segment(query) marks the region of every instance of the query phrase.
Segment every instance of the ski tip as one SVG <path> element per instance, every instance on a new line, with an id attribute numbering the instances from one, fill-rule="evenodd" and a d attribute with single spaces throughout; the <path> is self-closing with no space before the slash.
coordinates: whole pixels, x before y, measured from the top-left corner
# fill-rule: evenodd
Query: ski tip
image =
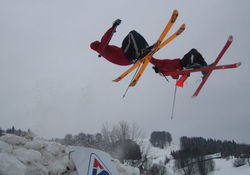
<path id="1" fill-rule="evenodd" d="M 231 34 L 228 39 L 231 43 L 233 40 L 233 36 Z"/>
<path id="2" fill-rule="evenodd" d="M 177 15 L 178 14 L 178 10 L 176 8 L 173 12 L 173 14 Z"/>
<path id="3" fill-rule="evenodd" d="M 186 26 L 186 24 L 182 24 L 179 30 L 181 31 L 179 32 L 183 32 L 185 30 Z"/>
<path id="4" fill-rule="evenodd" d="M 178 10 L 174 10 L 172 14 L 172 16 L 170 20 L 171 20 L 171 23 L 174 23 L 176 20 L 178 16 Z"/>
<path id="5" fill-rule="evenodd" d="M 182 24 L 178 31 L 177 30 L 176 35 L 179 35 L 185 30 L 186 26 L 185 24 Z"/>
<path id="6" fill-rule="evenodd" d="M 130 84 L 130 85 L 128 86 L 133 87 L 136 85 L 137 81 L 135 80 L 133 80 Z"/>
<path id="7" fill-rule="evenodd" d="M 242 66 L 240 65 L 243 63 L 240 62 L 238 63 L 237 63 L 236 67 Z"/>
<path id="8" fill-rule="evenodd" d="M 118 82 L 122 79 L 118 78 L 116 79 L 111 81 L 116 82 Z"/>

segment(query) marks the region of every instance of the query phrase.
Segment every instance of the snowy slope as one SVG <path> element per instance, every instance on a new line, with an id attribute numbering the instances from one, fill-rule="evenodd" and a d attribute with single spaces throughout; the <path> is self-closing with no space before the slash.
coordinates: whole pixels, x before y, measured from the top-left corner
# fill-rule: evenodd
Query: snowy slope
<path id="1" fill-rule="evenodd" d="M 151 147 L 149 153 L 149 158 L 151 158 L 153 163 L 154 164 L 158 164 L 166 166 L 167 171 L 168 175 L 181 175 L 178 171 L 174 170 L 174 161 L 171 156 L 171 151 L 174 151 L 179 149 L 179 148 L 178 144 L 173 144 L 170 146 L 168 146 L 164 149 L 162 149 L 154 147 L 149 143 L 150 142 L 146 140 L 145 139 L 144 144 L 148 144 L 151 145 Z M 211 175 L 250 175 L 250 167 L 249 165 L 245 165 L 237 168 L 233 167 L 233 163 L 235 159 L 236 158 L 232 158 L 228 160 L 224 159 L 214 159 L 215 165 L 215 169 L 214 171 L 209 174 Z M 166 157 L 170 158 L 170 162 L 165 165 L 164 164 Z M 216 157 L 217 157 L 217 155 L 213 155 Z"/>
<path id="2" fill-rule="evenodd" d="M 215 160 L 215 166 L 216 164 L 215 171 L 212 173 L 215 175 L 250 175 L 250 167 L 249 165 L 245 165 L 237 168 L 233 167 L 233 163 L 234 159 L 227 160 L 223 159 L 218 159 L 220 160 Z"/>

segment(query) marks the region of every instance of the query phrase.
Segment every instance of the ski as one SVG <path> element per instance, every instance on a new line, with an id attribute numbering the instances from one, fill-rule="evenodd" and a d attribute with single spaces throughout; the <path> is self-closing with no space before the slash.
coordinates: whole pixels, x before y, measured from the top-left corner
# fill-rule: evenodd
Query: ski
<path id="1" fill-rule="evenodd" d="M 144 61 L 142 66 L 134 79 L 130 84 L 130 86 L 135 86 L 137 83 L 142 74 L 150 61 L 153 55 L 159 50 L 170 42 L 179 35 L 185 30 L 185 24 L 183 24 L 174 34 L 167 39 L 161 44 L 160 45 L 155 47 L 155 49 L 150 52 L 147 56 L 142 59 L 146 60 Z"/>
<path id="2" fill-rule="evenodd" d="M 138 61 L 131 67 L 120 76 L 116 79 L 112 81 L 117 82 L 118 82 L 124 78 L 125 77 L 137 67 L 141 64 L 142 64 L 144 60 L 142 59 Z"/>
<path id="3" fill-rule="evenodd" d="M 241 64 L 241 62 L 239 62 L 237 63 L 225 65 L 216 66 L 206 67 L 197 68 L 193 69 L 189 69 L 181 71 L 176 71 L 172 72 L 164 73 L 164 76 L 175 75 L 183 75 L 185 74 L 194 72 L 207 71 L 217 70 L 230 69 L 239 67 Z"/>
<path id="4" fill-rule="evenodd" d="M 230 35 L 226 43 L 218 56 L 215 61 L 212 65 L 212 67 L 215 67 L 220 60 L 231 44 L 233 40 L 233 36 L 231 35 Z M 199 93 L 202 88 L 209 77 L 213 70 L 209 70 L 207 74 L 203 79 L 199 86 L 195 92 L 192 97 L 194 97 L 198 96 Z"/>
<path id="5" fill-rule="evenodd" d="M 182 27 L 182 31 L 180 31 L 180 29 L 173 35 L 165 41 L 162 43 L 163 40 L 169 31 L 176 20 L 178 16 L 178 11 L 176 10 L 174 10 L 172 15 L 168 23 L 160 36 L 157 41 L 154 45 L 152 50 L 145 56 L 140 60 L 138 61 L 131 67 L 120 76 L 114 80 L 112 81 L 117 82 L 118 82 L 128 75 L 130 73 L 136 68 L 140 65 L 143 64 L 138 73 L 136 74 L 135 79 L 132 80 L 129 86 L 135 86 L 135 85 L 145 69 L 147 65 L 151 59 L 154 53 L 155 53 L 164 46 L 171 41 L 181 33 L 185 29 L 185 25 L 183 23 Z"/>

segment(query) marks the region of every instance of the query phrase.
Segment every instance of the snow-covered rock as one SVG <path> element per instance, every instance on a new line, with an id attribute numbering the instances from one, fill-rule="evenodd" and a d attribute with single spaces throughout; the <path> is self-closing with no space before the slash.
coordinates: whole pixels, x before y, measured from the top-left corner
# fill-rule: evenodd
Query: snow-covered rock
<path id="1" fill-rule="evenodd" d="M 33 162 L 32 164 L 26 164 L 26 174 L 24 175 L 48 175 L 50 173 L 46 167 L 41 164 L 37 162 Z"/>
<path id="2" fill-rule="evenodd" d="M 26 166 L 22 163 L 13 155 L 6 153 L 0 153 L 0 174 L 7 175 L 25 175 L 26 170 Z"/>
<path id="3" fill-rule="evenodd" d="M 33 162 L 38 162 L 40 161 L 42 156 L 40 152 L 33 150 L 29 149 L 29 150 L 25 148 L 18 148 L 14 150 L 13 153 L 15 155 L 17 159 L 23 163 L 27 164 L 31 164 Z"/>
<path id="4" fill-rule="evenodd" d="M 51 142 L 51 143 L 46 146 L 48 147 L 45 147 L 45 150 L 52 154 L 54 156 L 59 156 L 66 153 L 66 147 L 60 144 L 55 142 Z"/>
<path id="5" fill-rule="evenodd" d="M 0 152 L 5 153 L 3 152 L 7 153 L 11 153 L 13 148 L 12 146 L 7 143 L 0 140 Z"/>
<path id="6" fill-rule="evenodd" d="M 0 140 L 1 140 L 9 144 L 14 145 L 24 145 L 28 140 L 23 137 L 16 136 L 14 135 L 7 134 L 5 135 L 1 137 L 0 136 Z"/>
<path id="7" fill-rule="evenodd" d="M 36 150 L 39 151 L 47 147 L 48 145 L 44 140 L 36 139 L 34 139 L 34 140 L 26 142 L 24 146 L 25 148 L 30 149 Z"/>
<path id="8" fill-rule="evenodd" d="M 0 174 L 9 175 L 20 175 L 35 175 L 33 174 L 42 175 L 46 175 L 50 174 L 51 175 L 63 174 L 67 175 L 76 173 L 73 162 L 68 157 L 68 152 L 66 147 L 60 144 L 53 142 L 46 141 L 42 139 L 36 138 L 32 140 L 21 137 L 14 135 L 8 134 L 0 137 Z"/>

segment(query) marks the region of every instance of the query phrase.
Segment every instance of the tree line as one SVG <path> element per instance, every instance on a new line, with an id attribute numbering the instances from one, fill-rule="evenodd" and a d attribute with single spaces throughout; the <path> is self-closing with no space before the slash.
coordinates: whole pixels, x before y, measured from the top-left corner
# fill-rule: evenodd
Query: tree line
<path id="1" fill-rule="evenodd" d="M 220 153 L 223 158 L 230 156 L 238 157 L 245 156 L 250 156 L 250 145 L 244 144 L 238 144 L 234 141 L 226 141 L 211 139 L 212 138 L 207 139 L 200 137 L 192 137 L 190 138 L 185 136 L 180 138 L 180 151 L 172 152 L 173 157 L 175 157 L 179 154 L 184 152 L 189 154 L 193 157 L 202 156 L 216 153 Z"/>
<path id="2" fill-rule="evenodd" d="M 214 165 L 213 158 L 210 158 L 206 155 L 211 155 L 217 153 L 221 153 L 221 157 L 224 158 L 231 156 L 238 158 L 234 163 L 235 168 L 236 167 L 244 165 L 247 158 L 249 162 L 250 152 L 250 145 L 244 144 L 238 144 L 234 141 L 224 141 L 212 139 L 207 139 L 200 137 L 192 137 L 190 138 L 185 136 L 180 138 L 180 150 L 176 151 L 172 151 L 171 154 L 175 160 L 175 167 L 180 170 L 186 175 L 198 173 L 202 175 L 206 175 L 210 172 L 214 170 Z"/>
<path id="3" fill-rule="evenodd" d="M 31 130 L 29 128 L 28 131 L 24 131 L 20 129 L 16 129 L 13 125 L 12 127 L 5 130 L 0 127 L 0 136 L 4 135 L 5 133 L 10 134 L 12 134 L 23 137 L 27 136 L 31 134 Z"/>

